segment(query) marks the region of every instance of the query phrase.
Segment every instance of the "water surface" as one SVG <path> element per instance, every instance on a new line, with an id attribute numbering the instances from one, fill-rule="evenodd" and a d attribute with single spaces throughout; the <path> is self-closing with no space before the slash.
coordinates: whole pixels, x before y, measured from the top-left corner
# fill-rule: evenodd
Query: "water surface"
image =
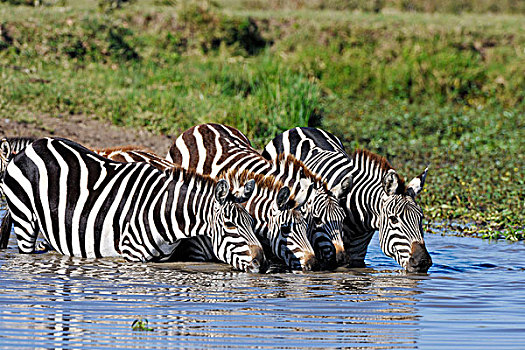
<path id="1" fill-rule="evenodd" d="M 191 348 L 318 348 L 413 349 L 432 348 L 449 349 L 466 348 L 525 349 L 525 247 L 523 243 L 491 242 L 478 239 L 430 234 L 425 239 L 435 264 L 426 275 L 406 275 L 393 261 L 382 254 L 375 239 L 371 245 L 367 259 L 369 269 L 341 269 L 335 272 L 256 274 L 233 272 L 226 265 L 190 263 L 151 264 L 128 263 L 119 259 L 82 259 L 65 257 L 52 253 L 37 255 L 19 255 L 13 236 L 7 250 L 0 251 L 0 348 Z M 132 322 L 139 318 L 147 319 L 153 331 L 139 332 L 131 330 Z"/>

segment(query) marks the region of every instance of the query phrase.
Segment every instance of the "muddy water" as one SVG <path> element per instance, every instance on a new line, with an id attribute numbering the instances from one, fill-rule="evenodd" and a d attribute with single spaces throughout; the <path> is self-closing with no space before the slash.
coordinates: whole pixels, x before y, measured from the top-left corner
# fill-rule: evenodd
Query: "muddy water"
<path id="1" fill-rule="evenodd" d="M 427 245 L 435 263 L 427 275 L 406 275 L 389 259 L 381 254 L 376 239 L 372 244 L 367 261 L 371 268 L 321 273 L 259 275 L 233 272 L 225 265 L 184 263 L 172 264 L 131 264 L 117 259 L 91 260 L 64 257 L 56 254 L 19 255 L 13 236 L 8 250 L 0 251 L 0 348 L 207 348 L 340 348 L 401 349 L 424 348 L 525 349 L 525 247 L 523 243 L 491 242 L 476 239 L 434 235 L 427 235 Z M 151 331 L 132 331 L 131 324 L 138 318 L 148 319 Z"/>

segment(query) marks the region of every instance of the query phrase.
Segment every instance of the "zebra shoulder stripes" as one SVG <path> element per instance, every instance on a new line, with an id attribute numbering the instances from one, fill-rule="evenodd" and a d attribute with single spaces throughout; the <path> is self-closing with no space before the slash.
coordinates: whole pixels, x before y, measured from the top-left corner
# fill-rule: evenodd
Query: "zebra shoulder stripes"
<path id="1" fill-rule="evenodd" d="M 238 202 L 249 199 L 254 183 L 245 187 L 243 196 L 239 198 L 232 194 L 226 180 L 219 181 L 179 168 L 174 168 L 163 172 L 146 163 L 122 163 L 108 160 L 69 140 L 46 138 L 34 142 L 10 161 L 2 185 L 13 220 L 19 248 L 22 253 L 34 253 L 36 238 L 39 230 L 52 247 L 62 254 L 92 258 L 111 256 L 121 256 L 130 261 L 161 261 L 169 258 L 180 239 L 201 235 L 211 236 L 214 248 L 236 249 L 238 240 L 257 242 L 251 227 L 253 221 L 246 211 Z M 234 267 L 244 270 L 258 270 L 260 261 L 256 259 L 230 262 Z M 241 247 L 251 246 L 243 241 Z"/>
<path id="2" fill-rule="evenodd" d="M 423 212 L 414 199 L 422 190 L 427 173 L 427 169 L 407 185 L 387 161 L 382 157 L 365 150 L 357 150 L 350 156 L 345 152 L 342 143 L 333 135 L 323 130 L 312 128 L 294 128 L 279 135 L 265 147 L 262 155 L 268 159 L 274 158 L 281 154 L 292 154 L 299 158 L 313 171 L 324 179 L 330 186 L 337 185 L 350 173 L 353 177 L 353 186 L 344 203 L 346 215 L 344 230 L 345 246 L 354 266 L 363 266 L 368 245 L 374 232 L 379 231 L 380 244 L 385 255 L 393 258 L 409 272 L 426 272 L 433 262 L 425 247 L 422 228 Z"/>

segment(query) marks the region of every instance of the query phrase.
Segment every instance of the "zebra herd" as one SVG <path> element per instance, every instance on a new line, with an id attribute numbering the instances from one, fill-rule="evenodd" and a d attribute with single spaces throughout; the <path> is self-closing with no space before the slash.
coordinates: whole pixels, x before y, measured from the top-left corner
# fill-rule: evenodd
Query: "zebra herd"
<path id="1" fill-rule="evenodd" d="M 367 249 L 374 232 L 378 230 L 381 248 L 386 255 L 394 259 L 408 272 L 426 272 L 433 263 L 423 240 L 422 211 L 415 199 L 423 187 L 427 170 L 406 184 L 384 158 L 365 150 L 356 150 L 352 156 L 346 153 L 340 140 L 328 132 L 313 128 L 295 128 L 278 135 L 260 152 L 253 148 L 247 137 L 233 127 L 217 124 L 203 124 L 186 130 L 174 141 L 165 159 L 139 147 L 119 147 L 108 149 L 89 149 L 70 140 L 59 138 L 4 138 L 0 146 L 0 189 L 8 205 L 0 231 L 0 247 L 5 249 L 13 225 L 20 253 L 36 253 L 54 250 L 62 254 L 87 258 L 122 257 L 129 261 L 220 260 L 241 271 L 265 272 L 271 261 L 279 261 L 291 270 L 333 269 L 338 266 L 363 267 Z M 44 242 L 36 243 L 40 232 Z"/>

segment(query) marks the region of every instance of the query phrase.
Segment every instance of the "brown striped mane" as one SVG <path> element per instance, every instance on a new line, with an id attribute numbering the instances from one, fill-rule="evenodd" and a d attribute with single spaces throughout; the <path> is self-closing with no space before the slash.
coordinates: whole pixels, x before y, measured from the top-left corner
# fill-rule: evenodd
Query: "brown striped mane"
<path id="1" fill-rule="evenodd" d="M 215 186 L 217 184 L 217 180 L 207 175 L 198 174 L 192 169 L 183 169 L 180 165 L 173 163 L 169 162 L 161 157 L 158 158 L 164 161 L 170 163 L 170 167 L 163 171 L 170 176 L 176 176 L 181 173 L 184 182 L 189 182 L 192 178 L 198 181 Z M 119 152 L 117 151 L 125 152 L 136 151 L 150 154 L 158 157 L 154 152 L 140 146 L 130 145 L 125 146 L 119 146 L 107 148 L 92 150 L 99 154 L 105 154 L 109 155 L 113 152 Z"/>
<path id="2" fill-rule="evenodd" d="M 367 159 L 378 167 L 386 172 L 391 169 L 395 170 L 385 157 L 381 156 L 370 151 L 365 149 L 356 149 L 351 157 L 355 161 L 358 156 L 362 157 Z M 397 174 L 399 179 L 399 185 L 403 194 L 406 189 L 406 185 L 403 177 L 399 174 Z"/>
<path id="3" fill-rule="evenodd" d="M 175 165 L 163 171 L 170 176 L 176 176 L 182 172 L 182 177 L 184 182 L 188 182 L 192 179 L 201 182 L 215 186 L 217 183 L 219 181 L 207 175 L 203 175 L 198 173 L 192 169 L 185 169 L 177 164 L 173 164 Z"/>
<path id="4" fill-rule="evenodd" d="M 267 176 L 260 174 L 254 173 L 246 169 L 239 172 L 239 169 L 231 169 L 227 171 L 223 177 L 230 183 L 239 182 L 242 187 L 245 183 L 251 180 L 255 180 L 255 184 L 259 187 L 267 189 L 278 192 L 283 186 L 283 183 L 271 175 Z"/>
<path id="5" fill-rule="evenodd" d="M 155 155 L 156 154 L 152 151 L 148 149 L 141 146 L 131 145 L 127 145 L 125 146 L 119 146 L 106 148 L 98 149 L 91 149 L 94 151 L 98 153 L 104 153 L 109 154 L 113 152 L 120 151 L 126 152 L 129 151 L 140 151 L 150 153 Z"/>

